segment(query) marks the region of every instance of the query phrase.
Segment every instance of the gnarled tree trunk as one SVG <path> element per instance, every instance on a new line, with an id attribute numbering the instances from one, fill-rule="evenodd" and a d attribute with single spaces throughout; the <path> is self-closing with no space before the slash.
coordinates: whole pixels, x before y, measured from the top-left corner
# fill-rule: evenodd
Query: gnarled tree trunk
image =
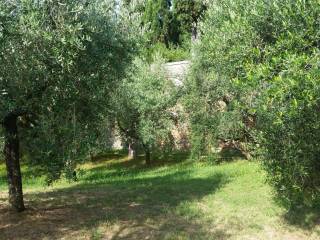
<path id="1" fill-rule="evenodd" d="M 9 189 L 9 202 L 14 210 L 20 212 L 25 209 L 23 198 L 22 183 L 21 171 L 20 167 L 19 144 L 17 121 L 18 116 L 14 114 L 10 115 L 10 114 L 4 119 L 3 124 L 5 132 L 5 138 L 4 153 L 6 164 L 8 185 Z"/>

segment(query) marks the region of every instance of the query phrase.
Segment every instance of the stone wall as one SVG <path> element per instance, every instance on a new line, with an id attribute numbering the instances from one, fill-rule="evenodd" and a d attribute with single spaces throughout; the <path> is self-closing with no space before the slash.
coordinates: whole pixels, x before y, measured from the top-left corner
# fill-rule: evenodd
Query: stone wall
<path id="1" fill-rule="evenodd" d="M 190 62 L 188 61 L 181 61 L 177 62 L 166 63 L 164 66 L 167 78 L 173 81 L 173 82 L 176 86 L 180 86 L 183 84 L 183 80 L 184 80 L 187 74 L 189 68 Z"/>

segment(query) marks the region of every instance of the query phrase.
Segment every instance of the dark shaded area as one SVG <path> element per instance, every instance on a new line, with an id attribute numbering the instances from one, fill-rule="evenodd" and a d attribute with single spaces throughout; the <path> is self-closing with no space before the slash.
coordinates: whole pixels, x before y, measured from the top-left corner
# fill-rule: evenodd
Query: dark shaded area
<path id="1" fill-rule="evenodd" d="M 228 182 L 228 177 L 222 174 L 214 174 L 207 178 L 191 178 L 188 170 L 179 171 L 165 174 L 160 176 L 139 178 L 135 173 L 143 171 L 136 166 L 126 169 L 120 163 L 107 167 L 116 171 L 103 174 L 103 166 L 91 170 L 79 180 L 84 183 L 76 187 L 45 193 L 32 193 L 25 195 L 27 211 L 19 215 L 12 212 L 6 207 L 0 205 L 0 237 L 6 239 L 20 239 L 29 240 L 46 238 L 53 239 L 60 239 L 69 233 L 78 232 L 85 229 L 91 231 L 102 223 L 108 222 L 109 224 L 120 223 L 119 228 L 113 231 L 112 239 L 143 239 L 147 237 L 151 239 L 163 239 L 169 234 L 183 234 L 191 239 L 228 239 L 228 234 L 217 230 L 209 232 L 196 222 L 196 216 L 186 216 L 174 212 L 176 207 L 185 202 L 199 200 L 208 194 L 212 194 Z M 115 175 L 121 178 L 112 179 Z"/>
<path id="2" fill-rule="evenodd" d="M 187 160 L 189 156 L 189 153 L 181 152 L 176 152 L 178 153 L 173 153 L 165 159 L 161 159 L 157 157 L 154 158 L 150 165 L 145 165 L 145 159 L 144 155 L 138 155 L 137 158 L 129 161 L 120 161 L 124 156 L 119 154 L 119 161 L 117 161 L 110 163 L 106 166 L 99 166 L 89 170 L 86 170 L 85 176 L 81 178 L 81 172 L 80 174 L 81 182 L 84 183 L 104 184 L 108 183 L 117 184 L 114 180 L 114 178 L 119 177 L 119 178 L 124 177 L 128 178 L 133 177 L 140 173 L 146 172 L 157 169 L 157 168 L 167 166 L 171 166 L 183 163 L 188 164 Z M 96 159 L 96 163 L 100 163 L 106 162 L 104 158 Z M 106 169 L 111 170 L 106 173 Z"/>
<path id="3" fill-rule="evenodd" d="M 189 152 L 174 152 L 164 156 L 156 154 L 152 154 L 151 164 L 147 166 L 145 163 L 145 154 L 138 154 L 136 158 L 130 161 L 126 161 L 124 162 L 120 160 L 127 156 L 127 153 L 119 151 L 120 152 L 114 152 L 106 153 L 96 156 L 92 162 L 96 163 L 109 162 L 105 159 L 115 160 L 119 160 L 119 162 L 115 162 L 107 165 L 109 169 L 110 169 L 128 172 L 132 172 L 134 169 L 138 171 L 143 170 L 150 170 L 162 166 L 168 166 L 184 162 L 189 158 Z M 97 171 L 96 167 L 93 171 Z"/>
<path id="4" fill-rule="evenodd" d="M 239 149 L 233 148 L 225 148 L 220 152 L 219 156 L 222 162 L 223 161 L 232 161 L 238 159 L 246 159 L 246 157 Z"/>
<path id="5" fill-rule="evenodd" d="M 291 208 L 284 216 L 285 221 L 290 224 L 305 229 L 310 230 L 315 227 L 315 226 L 320 224 L 320 206 L 314 207 L 299 206 Z"/>
<path id="6" fill-rule="evenodd" d="M 121 162 L 123 155 L 119 154 L 112 155 L 113 160 L 119 158 L 119 161 L 110 162 L 106 165 L 87 170 L 85 174 L 79 176 L 79 186 L 43 193 L 29 193 L 25 195 L 27 211 L 19 214 L 10 211 L 8 206 L 2 204 L 8 200 L 0 196 L 0 239 L 60 239 L 82 231 L 93 232 L 92 239 L 135 239 L 163 239 L 171 235 L 175 236 L 182 235 L 189 239 L 229 239 L 230 235 L 213 225 L 209 232 L 198 220 L 200 212 L 176 212 L 177 207 L 187 201 L 197 201 L 221 188 L 232 179 L 222 173 L 214 173 L 206 178 L 194 178 L 190 176 L 192 169 L 186 168 L 171 169 L 169 173 L 167 169 L 159 169 L 158 166 L 171 166 L 178 163 L 189 164 L 187 160 L 188 154 L 180 154 L 175 160 L 160 160 L 154 161 L 151 167 L 144 165 L 144 156 L 139 156 L 136 160 Z M 312 229 L 315 225 L 320 223 L 319 218 L 319 213 L 317 209 L 298 208 L 288 212 L 284 217 L 287 223 L 306 229 Z M 110 226 L 117 223 L 118 229 L 108 229 L 103 232 L 93 233 L 98 226 L 107 222 Z M 98 163 L 106 162 L 105 158 L 110 159 L 110 154 L 94 160 Z"/>
<path id="7" fill-rule="evenodd" d="M 203 158 L 203 160 L 215 165 L 226 163 L 229 163 L 234 161 L 243 160 L 245 161 L 248 160 L 246 157 L 240 150 L 231 148 L 225 148 L 227 149 L 222 149 L 221 151 L 217 153 L 213 153 Z"/>
<path id="8" fill-rule="evenodd" d="M 126 150 L 120 150 L 116 151 L 112 150 L 114 151 L 109 151 L 100 153 L 93 156 L 92 156 L 90 160 L 93 162 L 98 162 L 102 160 L 103 160 L 105 163 L 107 159 L 113 160 L 115 159 L 119 159 L 119 161 L 122 157 L 126 155 Z"/>
<path id="9" fill-rule="evenodd" d="M 5 136 L 4 139 L 4 147 L 3 151 L 6 164 L 7 176 L 9 192 L 9 202 L 11 206 L 16 212 L 20 212 L 25 210 L 22 187 L 22 180 L 20 162 L 20 144 L 18 128 L 17 122 L 19 118 L 22 114 L 14 111 L 5 116 L 2 124 L 4 129 Z"/>

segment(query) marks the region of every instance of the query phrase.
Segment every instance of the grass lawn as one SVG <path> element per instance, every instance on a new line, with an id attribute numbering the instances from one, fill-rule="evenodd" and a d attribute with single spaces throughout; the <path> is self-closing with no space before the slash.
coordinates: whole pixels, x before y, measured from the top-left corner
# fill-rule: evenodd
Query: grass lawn
<path id="1" fill-rule="evenodd" d="M 265 184 L 265 175 L 257 162 L 237 161 L 216 166 L 206 163 L 197 163 L 189 161 L 171 161 L 159 163 L 147 168 L 139 161 L 129 161 L 125 158 L 115 155 L 79 166 L 78 182 L 70 183 L 62 180 L 49 187 L 43 185 L 44 178 L 39 177 L 33 178 L 31 173 L 24 167 L 25 177 L 24 181 L 25 199 L 28 210 L 20 214 L 10 212 L 6 200 L 7 199 L 4 167 L 0 165 L 0 239 L 22 239 L 26 240 L 43 239 L 108 239 L 112 240 L 129 239 L 194 240 L 201 239 L 205 240 L 214 239 L 286 239 L 291 240 L 310 239 L 320 239 L 320 227 L 315 224 L 312 212 L 299 217 L 297 222 L 293 223 L 284 209 L 274 203 L 273 194 L 270 187 Z"/>

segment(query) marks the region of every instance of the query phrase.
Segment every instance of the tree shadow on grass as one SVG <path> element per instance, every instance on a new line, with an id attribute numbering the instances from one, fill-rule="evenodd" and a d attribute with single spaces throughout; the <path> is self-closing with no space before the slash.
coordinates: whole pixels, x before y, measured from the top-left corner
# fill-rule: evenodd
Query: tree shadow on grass
<path id="1" fill-rule="evenodd" d="M 169 166 L 181 163 L 181 162 L 185 162 L 189 157 L 189 152 L 174 152 L 176 153 L 169 154 L 166 156 L 160 156 L 154 155 L 152 158 L 151 163 L 150 165 L 146 165 L 145 160 L 145 155 L 142 154 L 137 156 L 137 158 L 132 160 L 123 162 L 123 161 L 114 162 L 109 165 L 107 165 L 111 168 L 117 169 L 122 168 L 120 169 L 127 168 L 146 169 L 150 169 L 162 166 Z M 123 155 L 124 159 L 125 155 Z"/>
<path id="2" fill-rule="evenodd" d="M 123 150 L 119 151 L 121 150 L 117 151 L 108 151 L 97 154 L 91 157 L 90 161 L 94 163 L 98 163 L 102 161 L 105 162 L 115 160 L 120 160 L 124 158 L 127 154 Z"/>
<path id="3" fill-rule="evenodd" d="M 120 179 L 103 185 L 89 184 L 82 184 L 72 188 L 43 193 L 28 193 L 25 197 L 28 210 L 20 215 L 10 212 L 6 206 L 0 205 L 0 238 L 7 239 L 22 239 L 26 240 L 41 239 L 60 239 L 66 237 L 66 239 L 88 239 L 88 232 L 92 233 L 92 238 L 111 239 L 175 239 L 182 236 L 186 239 L 227 239 L 228 235 L 224 232 L 214 228 L 209 230 L 197 222 L 197 216 L 188 213 L 182 214 L 177 212 L 177 208 L 194 201 L 200 200 L 208 194 L 212 194 L 228 182 L 228 177 L 217 173 L 207 178 L 192 178 L 189 171 L 178 171 L 176 172 L 145 178 L 134 178 Z"/>
<path id="4" fill-rule="evenodd" d="M 128 177 L 132 177 L 137 174 L 159 169 L 159 167 L 167 167 L 180 164 L 190 164 L 190 162 L 185 160 L 189 159 L 189 153 L 182 152 L 178 152 L 170 155 L 166 158 L 162 159 L 153 159 L 151 165 L 146 165 L 145 160 L 143 155 L 139 155 L 136 159 L 127 160 L 125 156 L 121 156 L 123 157 L 116 160 L 120 160 L 118 161 L 109 162 L 99 158 L 97 166 L 92 168 L 88 170 L 82 171 L 80 166 L 78 173 L 81 179 L 83 172 L 86 176 L 82 180 L 87 183 L 92 183 L 99 184 L 108 183 L 115 177 L 120 177 L 124 176 Z M 103 165 L 98 163 L 108 163 Z"/>
<path id="5" fill-rule="evenodd" d="M 319 206 L 315 207 L 300 206 L 292 208 L 285 213 L 283 217 L 288 224 L 307 230 L 312 230 L 314 227 L 319 226 L 320 222 L 320 208 Z"/>
<path id="6" fill-rule="evenodd" d="M 315 228 L 320 226 L 320 207 L 319 202 L 312 202 L 311 206 L 306 204 L 302 202 L 290 202 L 286 199 L 285 199 L 275 192 L 274 191 L 273 199 L 274 203 L 280 207 L 284 209 L 284 211 L 281 217 L 283 221 L 287 224 L 310 232 L 314 230 Z"/>

